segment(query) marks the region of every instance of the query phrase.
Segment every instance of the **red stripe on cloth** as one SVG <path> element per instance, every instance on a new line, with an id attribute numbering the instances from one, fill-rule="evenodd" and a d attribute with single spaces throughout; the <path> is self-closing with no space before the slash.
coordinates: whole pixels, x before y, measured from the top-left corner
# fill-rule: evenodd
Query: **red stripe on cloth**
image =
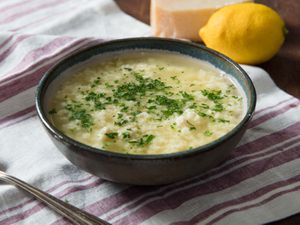
<path id="1" fill-rule="evenodd" d="M 39 81 L 41 77 L 53 64 L 47 64 L 47 65 L 39 69 L 30 75 L 31 76 L 21 77 L 20 79 L 14 80 L 7 85 L 3 85 L 1 88 L 0 97 L 0 103 L 6 100 L 7 99 L 12 97 L 38 84 Z"/>
<path id="2" fill-rule="evenodd" d="M 10 115 L 4 118 L 1 118 L 0 120 L 0 124 L 2 124 L 10 120 L 15 120 L 15 119 L 31 112 L 35 111 L 35 106 L 33 106 L 35 105 L 31 106 L 27 108 L 17 112 L 17 113 Z"/>
<path id="3" fill-rule="evenodd" d="M 115 224 L 138 224 L 148 219 L 156 214 L 165 210 L 173 209 L 178 207 L 185 202 L 194 198 L 205 195 L 217 192 L 233 186 L 254 176 L 256 176 L 267 170 L 271 169 L 294 160 L 299 157 L 300 149 L 298 144 L 298 146 L 289 150 L 284 153 L 280 152 L 275 156 L 270 159 L 266 160 L 260 160 L 247 166 L 248 167 L 241 168 L 237 171 L 227 174 L 225 179 L 221 177 L 199 185 L 173 193 L 173 194 L 166 197 L 164 195 L 160 195 L 160 199 L 155 199 L 114 223 Z M 134 223 L 130 222 L 134 221 Z"/>
<path id="4" fill-rule="evenodd" d="M 9 77 L 10 79 L 14 79 L 19 76 L 23 74 L 25 71 L 23 70 L 27 67 L 31 67 L 38 62 L 36 62 L 36 61 L 55 52 L 61 48 L 66 47 L 64 46 L 70 43 L 70 42 L 74 40 L 74 38 L 70 37 L 58 37 L 43 46 L 30 51 L 23 58 L 20 63 L 13 68 L 3 76 L 5 77 Z"/>
<path id="5" fill-rule="evenodd" d="M 72 181 L 74 180 L 69 180 L 63 181 L 57 184 L 51 188 L 45 191 L 46 192 L 51 194 L 51 192 L 53 192 L 57 189 L 64 185 L 69 184 L 75 184 L 85 182 L 96 176 L 89 176 L 80 180 Z M 2 211 L 0 211 L 0 216 L 4 214 L 6 214 L 15 210 L 21 209 L 23 207 L 33 202 L 37 202 L 36 201 L 35 199 L 30 199 L 16 206 L 6 209 Z"/>
<path id="6" fill-rule="evenodd" d="M 46 8 L 53 7 L 53 6 L 56 7 L 56 6 L 64 3 L 70 0 L 54 0 L 54 1 L 39 5 L 29 9 L 23 10 L 19 12 L 9 16 L 4 19 L 0 20 L 0 25 L 2 24 L 6 24 L 10 23 L 14 21 L 30 14 Z"/>
<path id="7" fill-rule="evenodd" d="M 274 117 L 283 113 L 291 109 L 298 107 L 300 104 L 300 100 L 296 99 L 296 101 L 289 104 L 282 108 L 272 112 L 264 115 L 256 119 L 251 121 L 251 123 L 246 127 L 249 129 L 253 128 L 254 127 L 258 124 L 261 124 L 263 122 L 273 118 Z"/>
<path id="8" fill-rule="evenodd" d="M 234 157 L 246 154 L 250 154 L 254 152 L 258 149 L 264 148 L 266 146 L 270 147 L 287 139 L 291 137 L 297 136 L 299 133 L 300 128 L 299 125 L 300 121 L 286 128 L 277 132 L 271 133 L 253 141 L 249 142 L 237 147 L 233 153 Z"/>
<path id="9" fill-rule="evenodd" d="M 75 46 L 80 44 L 83 43 L 87 45 L 91 43 L 89 42 L 85 43 L 85 40 L 80 40 L 79 42 L 73 43 L 69 46 L 65 48 L 60 49 L 58 53 L 53 56 L 51 56 L 44 58 L 40 61 L 31 66 L 27 71 L 23 72 L 20 75 L 24 75 L 23 73 L 28 73 L 27 75 L 11 81 L 7 83 L 3 84 L 0 85 L 1 89 L 0 98 L 0 102 L 1 102 L 18 94 L 36 85 L 39 81 L 42 75 L 52 66 L 60 59 L 64 56 L 70 53 L 69 50 L 76 51 L 83 47 L 87 47 L 85 46 L 81 46 L 75 50 L 72 49 Z M 42 65 L 45 61 L 45 65 L 35 71 L 36 67 Z M 53 58 L 57 56 L 59 57 L 55 58 Z M 30 72 L 33 71 L 35 72 Z"/>
<path id="10" fill-rule="evenodd" d="M 0 224 L 3 225 L 9 225 L 20 221 L 25 219 L 34 214 L 47 207 L 42 203 L 39 202 L 39 203 L 30 209 L 27 210 L 22 212 L 21 214 L 14 215 L 5 219 L 0 221 Z M 64 198 L 68 194 L 77 192 L 92 188 L 92 187 L 99 186 L 107 182 L 99 179 L 88 185 L 80 185 L 71 187 L 55 195 L 56 197 L 60 199 Z"/>
<path id="11" fill-rule="evenodd" d="M 259 206 L 269 202 L 285 194 L 291 193 L 292 192 L 299 191 L 300 189 L 300 185 L 291 189 L 282 191 L 277 193 L 262 201 L 258 203 L 254 204 L 244 207 L 242 207 L 238 209 L 231 210 L 231 211 L 226 213 L 220 217 L 215 220 L 216 221 L 217 221 L 228 215 L 233 213 L 236 212 L 245 210 Z M 214 224 L 214 221 L 212 221 L 212 222 L 208 224 Z"/>
<path id="12" fill-rule="evenodd" d="M 6 44 L 8 43 L 13 39 L 14 35 L 10 35 L 8 38 L 1 43 L 0 48 L 1 50 L 4 46 L 8 45 Z"/>
<path id="13" fill-rule="evenodd" d="M 35 116 L 36 116 L 36 110 L 32 110 L 32 111 L 24 113 L 25 114 L 16 117 L 16 118 L 0 123 L 0 129 L 2 129 L 13 125 L 19 123 Z"/>
<path id="14" fill-rule="evenodd" d="M 56 12 L 58 13 L 53 13 L 36 21 L 28 23 L 28 24 L 23 25 L 19 27 L 15 27 L 14 29 L 10 29 L 10 31 L 15 32 L 19 32 L 26 28 L 31 27 L 34 25 L 35 25 L 35 27 L 38 25 L 46 26 L 45 25 L 49 19 L 55 17 L 57 18 L 58 15 L 66 15 L 66 12 Z M 68 11 L 71 13 L 73 13 L 75 9 L 81 7 L 80 4 L 78 4 L 72 7 L 68 7 Z M 51 21 L 52 23 L 52 20 L 48 21 L 50 22 Z"/>
<path id="15" fill-rule="evenodd" d="M 58 46 L 61 48 L 54 48 L 57 43 L 56 42 L 56 41 L 60 41 L 60 37 L 49 42 L 44 46 L 34 49 L 30 52 L 27 54 L 34 54 L 35 51 L 39 51 L 42 49 L 48 48 L 51 51 L 45 52 L 47 51 L 43 51 L 44 55 L 41 55 L 40 60 L 39 60 L 35 62 L 31 62 L 31 64 L 27 65 L 27 68 L 22 68 L 25 70 L 15 73 L 9 72 L 1 79 L 0 83 L 0 87 L 4 87 L 9 81 L 14 80 L 19 77 L 30 75 L 30 74 L 34 69 L 35 71 L 38 66 L 40 66 L 44 64 L 42 63 L 49 62 L 49 58 L 51 57 L 51 60 L 60 55 L 62 50 L 68 51 L 71 47 L 76 44 L 80 44 L 81 42 L 87 40 L 85 39 L 81 39 L 75 42 L 69 42 L 70 45 L 68 45 Z M 56 52 L 56 54 L 52 55 L 49 53 L 53 53 L 51 52 Z M 21 61 L 26 60 L 25 58 L 26 56 Z M 30 61 L 30 59 L 27 60 Z M 64 37 L 67 38 L 69 37 Z"/>
<path id="16" fill-rule="evenodd" d="M 30 37 L 32 35 L 22 35 L 18 37 L 17 37 L 13 44 L 1 54 L 0 55 L 0 62 L 7 58 L 15 49 L 20 43 Z M 0 77 L 1 79 L 1 75 Z"/>
<path id="17" fill-rule="evenodd" d="M 238 209 L 231 210 L 231 212 L 228 212 L 223 215 L 210 223 L 208 224 L 216 224 L 213 222 L 220 220 L 224 217 L 225 217 L 229 214 L 231 214 L 235 212 L 242 211 L 252 208 L 254 208 L 269 202 L 277 198 L 282 196 L 282 195 L 298 191 L 300 190 L 300 185 L 296 187 L 288 190 L 285 190 L 281 192 L 279 192 L 271 196 L 265 200 L 258 203 L 254 204 L 244 207 L 242 207 Z"/>
<path id="18" fill-rule="evenodd" d="M 119 199 L 121 199 L 123 194 L 124 194 L 127 196 L 131 196 L 130 198 L 134 197 L 132 196 L 138 194 L 138 196 L 135 197 L 137 197 L 139 196 L 139 192 L 141 194 L 145 192 L 140 192 L 135 189 L 136 188 L 130 188 L 129 191 L 129 193 L 121 193 L 121 196 L 116 196 L 116 204 L 118 204 L 112 207 L 117 207 L 120 202 Z M 279 137 L 283 134 L 288 134 L 288 133 L 286 129 L 284 129 L 275 136 L 273 137 L 277 137 L 272 139 L 274 140 L 278 140 L 278 142 L 282 141 Z M 267 143 L 272 145 L 276 143 L 273 142 L 263 142 L 264 144 L 268 144 Z M 289 135 L 286 135 L 282 136 L 285 140 L 291 137 L 287 136 Z M 225 170 L 222 168 L 221 167 L 219 171 L 213 171 L 216 173 L 220 173 L 218 172 Z M 184 186 L 188 184 L 188 182 L 186 182 L 182 184 L 179 186 Z M 204 179 L 204 177 L 202 176 L 198 177 L 196 178 L 198 179 Z M 259 149 L 264 147 L 264 146 L 260 146 L 260 148 L 257 148 L 256 151 L 261 150 Z M 100 203 L 98 204 L 103 204 L 108 205 L 106 201 L 105 203 Z M 207 176 L 212 176 L 211 172 L 210 174 L 207 174 Z M 196 180 L 194 179 L 189 183 L 192 183 Z M 174 185 L 171 185 L 171 188 L 174 188 Z M 270 145 L 266 146 L 265 147 L 270 147 L 268 146 Z M 254 151 L 250 152 L 253 153 Z M 125 201 L 124 204 L 126 203 Z M 140 190 L 139 188 L 138 190 Z M 103 213 L 105 213 L 104 211 Z M 232 168 L 232 165 L 231 166 Z"/>
<path id="19" fill-rule="evenodd" d="M 189 220 L 187 221 L 182 221 L 174 223 L 171 224 L 174 225 L 184 225 L 195 224 L 202 221 L 207 218 L 212 216 L 216 213 L 229 207 L 236 206 L 240 205 L 239 204 L 247 202 L 252 201 L 270 192 L 283 187 L 287 187 L 292 184 L 300 181 L 300 175 L 298 175 L 293 177 L 286 180 L 282 180 L 268 185 L 261 188 L 253 192 L 236 199 L 226 201 L 216 205 L 198 214 Z M 232 212 L 230 214 L 234 212 L 236 212 L 236 210 L 231 210 L 221 215 L 207 223 L 205 224 L 213 224 L 226 216 L 230 215 L 229 214 L 228 212 Z M 275 193 L 272 195 L 280 193 L 287 190 L 282 190 Z M 248 206 L 250 205 L 246 206 L 241 207 L 241 208 L 250 207 Z M 257 205 L 257 202 L 256 204 L 253 205 Z M 249 204 L 252 205 L 254 204 Z"/>
<path id="20" fill-rule="evenodd" d="M 296 98 L 292 97 L 290 97 L 290 98 L 283 100 L 274 105 L 269 106 L 261 109 L 260 110 L 256 110 L 255 113 L 258 114 L 269 109 L 276 107 L 279 105 L 281 105 L 281 104 Z"/>
<path id="21" fill-rule="evenodd" d="M 4 8 L 0 8 L 0 13 L 3 13 L 12 9 L 14 10 L 14 9 L 30 2 L 35 1 L 33 0 L 26 0 L 24 1 L 19 2 L 3 7 Z"/>

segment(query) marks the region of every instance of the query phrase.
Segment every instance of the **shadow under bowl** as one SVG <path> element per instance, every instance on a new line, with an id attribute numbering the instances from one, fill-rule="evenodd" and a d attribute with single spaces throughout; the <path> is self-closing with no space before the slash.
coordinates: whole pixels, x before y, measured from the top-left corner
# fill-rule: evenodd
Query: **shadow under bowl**
<path id="1" fill-rule="evenodd" d="M 250 120 L 254 112 L 256 101 L 256 93 L 253 85 L 249 77 L 243 69 L 237 64 L 225 56 L 213 50 L 207 48 L 201 45 L 178 40 L 159 38 L 132 38 L 130 39 L 123 39 L 102 43 L 70 55 L 50 69 L 43 77 L 38 86 L 36 96 L 36 106 L 39 117 L 47 132 L 54 143 L 66 158 L 75 165 L 84 170 L 101 178 L 112 181 L 122 183 L 138 185 L 159 185 L 179 181 L 199 174 L 216 166 L 226 159 L 242 137 L 246 129 L 246 125 Z M 238 125 L 232 130 L 220 138 L 208 144 L 189 150 L 175 153 L 155 155 L 135 155 L 116 153 L 94 148 L 76 141 L 65 135 L 52 125 L 47 115 L 47 110 L 49 99 L 51 96 L 51 83 L 60 78 L 63 73 L 70 68 L 88 61 L 93 57 L 108 53 L 129 50 L 139 50 L 164 50 L 179 53 L 183 55 L 191 56 L 197 59 L 208 61 L 216 67 L 233 77 L 239 84 L 246 97 L 246 112 L 244 117 Z"/>

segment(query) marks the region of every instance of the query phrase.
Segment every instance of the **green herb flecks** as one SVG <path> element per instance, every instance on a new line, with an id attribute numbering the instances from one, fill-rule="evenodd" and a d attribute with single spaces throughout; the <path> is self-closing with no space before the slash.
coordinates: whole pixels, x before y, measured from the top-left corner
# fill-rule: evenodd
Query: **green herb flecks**
<path id="1" fill-rule="evenodd" d="M 57 112 L 55 108 L 54 108 L 52 109 L 48 112 L 51 116 L 52 115 L 57 113 Z"/>
<path id="2" fill-rule="evenodd" d="M 222 112 L 224 109 L 223 105 L 220 103 L 216 103 L 212 110 L 218 112 Z"/>
<path id="3" fill-rule="evenodd" d="M 205 103 L 201 103 L 200 106 L 202 109 L 209 109 L 209 106 L 206 104 Z"/>
<path id="4" fill-rule="evenodd" d="M 216 101 L 222 99 L 223 99 L 222 93 L 221 90 L 209 90 L 205 89 L 201 91 L 202 95 L 207 97 L 208 99 L 212 101 Z"/>
<path id="5" fill-rule="evenodd" d="M 196 130 L 196 128 L 192 123 L 187 120 L 188 121 L 186 121 L 189 126 L 189 130 Z"/>
<path id="6" fill-rule="evenodd" d="M 213 134 L 211 131 L 207 130 L 203 133 L 205 136 L 212 136 Z"/>
<path id="7" fill-rule="evenodd" d="M 170 125 L 171 129 L 176 129 L 176 123 L 173 123 Z"/>
<path id="8" fill-rule="evenodd" d="M 230 123 L 230 121 L 222 118 L 218 118 L 217 121 L 217 122 L 224 123 Z"/>
<path id="9" fill-rule="evenodd" d="M 185 101 L 193 101 L 195 99 L 193 95 L 189 94 L 186 92 L 180 92 L 182 96 Z"/>
<path id="10" fill-rule="evenodd" d="M 165 84 L 165 83 L 157 79 L 145 78 L 141 75 L 141 73 L 136 72 L 132 72 L 134 76 L 136 81 L 134 82 L 130 82 L 119 85 L 116 88 L 113 92 L 114 97 L 119 98 L 121 98 L 130 101 L 134 101 L 138 98 L 136 97 L 145 96 L 147 92 L 152 92 L 161 91 L 167 88 L 168 88 Z"/>
<path id="11" fill-rule="evenodd" d="M 86 95 L 84 99 L 89 102 L 93 102 L 94 104 L 95 110 L 103 110 L 105 109 L 105 105 L 107 105 L 102 101 L 104 100 L 100 101 L 102 100 L 100 99 L 104 99 L 105 95 L 104 93 L 96 93 L 92 91 L 93 92 L 90 92 Z"/>
<path id="12" fill-rule="evenodd" d="M 92 82 L 91 87 L 93 88 L 99 85 L 100 83 L 100 77 L 98 77 Z"/>
<path id="13" fill-rule="evenodd" d="M 93 117 L 88 113 L 87 109 L 83 108 L 83 104 L 81 103 L 74 102 L 67 104 L 68 105 L 64 108 L 70 112 L 69 120 L 76 120 L 80 122 L 81 127 L 87 129 L 91 128 L 94 124 Z"/>
<path id="14" fill-rule="evenodd" d="M 123 126 L 129 122 L 129 121 L 125 119 L 121 119 L 117 121 L 116 120 L 114 124 L 118 126 Z"/>
<path id="15" fill-rule="evenodd" d="M 128 67 L 124 67 L 124 69 L 128 71 L 132 71 L 133 69 Z"/>
<path id="16" fill-rule="evenodd" d="M 123 132 L 122 135 L 123 139 L 127 139 L 131 138 L 131 136 L 129 132 Z"/>
<path id="17" fill-rule="evenodd" d="M 155 103 L 161 106 L 164 106 L 165 108 L 166 109 L 162 110 L 163 115 L 167 118 L 171 116 L 175 113 L 182 114 L 183 112 L 184 104 L 182 101 L 174 99 L 169 98 L 163 95 L 158 95 L 157 97 L 156 95 Z"/>
<path id="18" fill-rule="evenodd" d="M 113 132 L 109 133 L 105 133 L 106 136 L 111 139 L 115 139 L 118 135 L 118 133 L 116 132 Z"/>
<path id="19" fill-rule="evenodd" d="M 135 140 L 130 140 L 129 143 L 132 144 L 133 144 L 139 147 L 142 147 L 150 144 L 155 137 L 155 136 L 150 134 L 149 136 L 148 134 L 143 136 L 139 139 Z"/>
<path id="20" fill-rule="evenodd" d="M 105 87 L 109 88 L 113 88 L 114 86 L 113 85 L 108 83 L 107 81 L 105 84 Z"/>

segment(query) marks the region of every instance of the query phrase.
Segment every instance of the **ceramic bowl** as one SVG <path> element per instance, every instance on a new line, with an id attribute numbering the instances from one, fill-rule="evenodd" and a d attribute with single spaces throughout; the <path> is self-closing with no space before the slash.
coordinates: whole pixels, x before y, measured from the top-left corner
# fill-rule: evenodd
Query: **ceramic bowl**
<path id="1" fill-rule="evenodd" d="M 254 112 L 256 101 L 256 95 L 254 87 L 248 75 L 239 65 L 220 53 L 207 48 L 201 45 L 188 42 L 170 39 L 156 38 L 133 38 L 129 39 L 123 39 L 102 43 L 73 54 L 60 61 L 45 74 L 38 85 L 36 97 L 36 106 L 39 117 L 47 132 L 54 143 L 64 156 L 72 163 L 82 169 L 101 178 L 115 182 L 139 185 L 159 185 L 179 181 L 197 175 L 214 167 L 221 163 L 228 157 L 242 137 L 246 129 L 246 125 L 250 120 Z M 133 50 L 137 50 L 141 49 L 164 50 L 179 53 L 209 62 L 218 68 L 234 77 L 240 85 L 246 97 L 246 112 L 244 117 L 236 127 L 225 135 L 218 139 L 208 144 L 189 150 L 175 153 L 155 155 L 135 155 L 116 153 L 94 148 L 78 142 L 66 136 L 60 131 L 49 121 L 47 113 L 48 105 L 50 99 L 53 91 L 53 82 L 59 83 L 62 78 L 65 71 L 75 66 L 83 65 L 94 57 L 106 53 L 120 51 Z"/>

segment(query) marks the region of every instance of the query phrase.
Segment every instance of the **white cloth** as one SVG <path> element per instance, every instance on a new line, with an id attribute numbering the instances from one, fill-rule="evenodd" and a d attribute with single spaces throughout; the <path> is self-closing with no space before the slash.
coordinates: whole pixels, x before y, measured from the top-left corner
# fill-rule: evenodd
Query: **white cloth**
<path id="1" fill-rule="evenodd" d="M 244 66 L 254 83 L 258 94 L 256 113 L 245 135 L 230 159 L 218 167 L 206 173 L 182 182 L 159 187 L 135 187 L 107 182 L 80 170 L 65 159 L 49 139 L 34 111 L 34 93 L 37 83 L 43 72 L 67 53 L 97 42 L 95 38 L 108 39 L 148 35 L 150 30 L 148 26 L 134 19 L 120 11 L 113 1 L 105 0 L 90 0 L 64 1 L 13 0 L 0 2 L 0 68 L 0 169 L 21 179 L 55 196 L 106 220 L 115 224 L 221 224 L 260 224 L 283 218 L 300 211 L 300 115 L 300 101 L 277 88 L 266 72 L 256 67 Z M 10 185 L 0 184 L 0 224 L 69 224 L 58 215 L 25 193 Z"/>

